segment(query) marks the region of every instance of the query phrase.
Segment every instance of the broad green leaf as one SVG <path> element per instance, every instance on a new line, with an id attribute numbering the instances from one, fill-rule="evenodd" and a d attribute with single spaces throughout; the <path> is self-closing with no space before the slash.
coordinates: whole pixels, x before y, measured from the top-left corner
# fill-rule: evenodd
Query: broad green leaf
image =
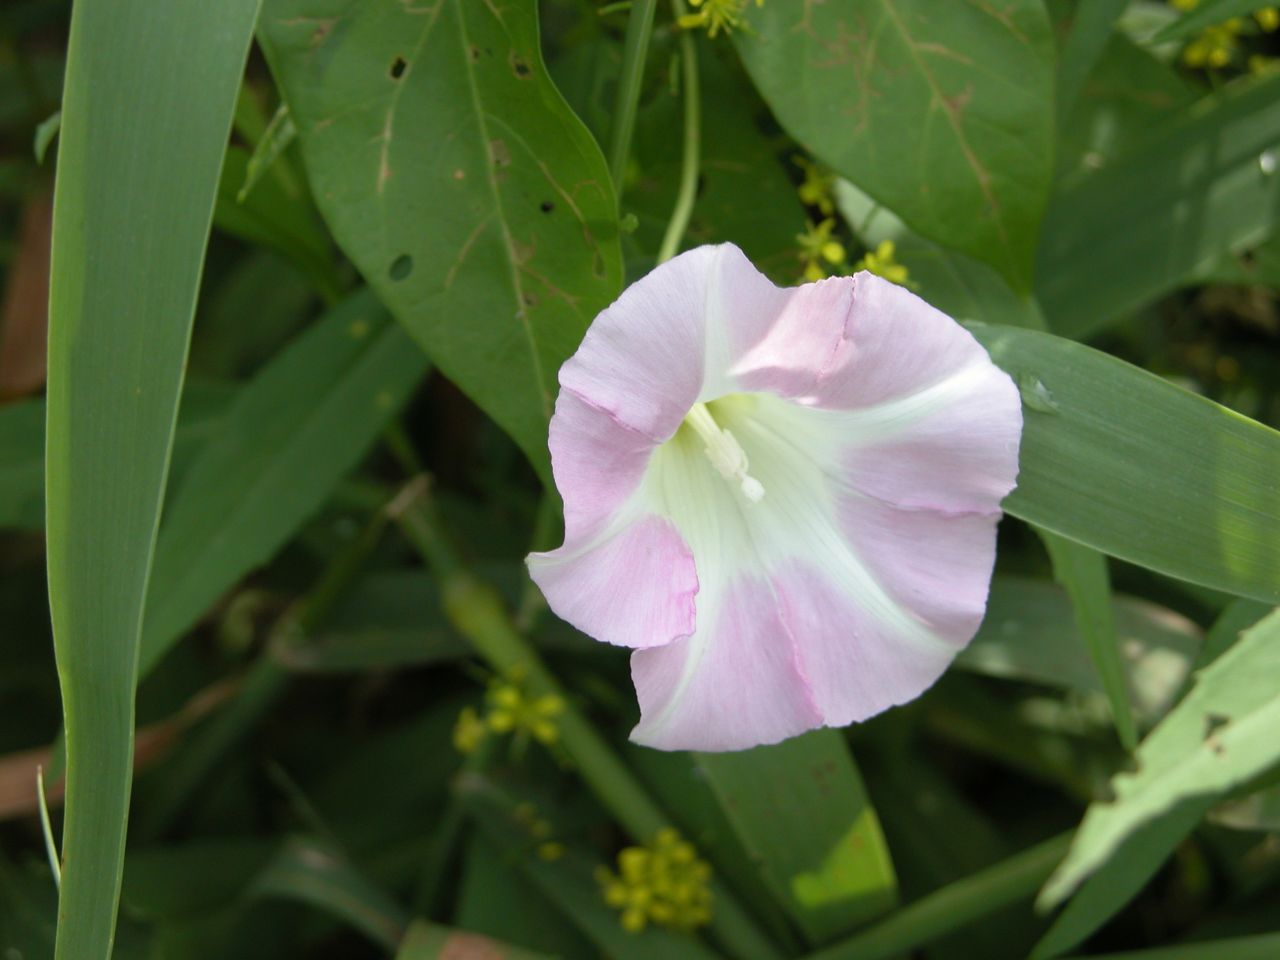
<path id="1" fill-rule="evenodd" d="M 908 286 L 932 305 L 953 317 L 1038 329 L 1044 329 L 1044 321 L 1034 300 L 1017 295 L 991 267 L 912 232 L 892 211 L 877 203 L 847 180 L 837 180 L 834 193 L 838 209 L 856 236 L 871 250 L 886 240 L 894 243 L 896 260 L 908 268 Z"/>
<path id="2" fill-rule="evenodd" d="M 1057 145 L 1057 174 L 1060 179 L 1086 175 L 1105 166 L 1140 144 L 1151 130 L 1197 101 L 1205 91 L 1168 64 L 1162 62 L 1123 34 L 1113 33 L 1071 107 L 1059 116 L 1060 127 Z"/>
<path id="3" fill-rule="evenodd" d="M 1194 279 L 1197 283 L 1211 283 L 1266 286 L 1280 289 L 1280 235 L 1273 235 L 1261 244 L 1238 255 L 1227 255 L 1198 273 Z"/>
<path id="4" fill-rule="evenodd" d="M 1224 22 L 1234 17 L 1244 16 L 1269 7 L 1274 8 L 1275 4 L 1266 0 L 1203 0 L 1192 9 L 1159 32 L 1153 39 L 1157 42 L 1187 39 L 1197 32 L 1207 27 Z"/>
<path id="5" fill-rule="evenodd" d="M 1060 117 L 1064 117 L 1071 111 L 1079 94 L 1111 39 L 1115 22 L 1128 4 L 1128 0 L 1080 0 L 1075 5 L 1068 32 L 1060 53 L 1057 81 L 1057 104 Z"/>
<path id="6" fill-rule="evenodd" d="M 1042 891 L 1041 902 L 1049 906 L 1062 900 L 1090 875 L 1107 863 L 1127 838 L 1148 823 L 1185 803 L 1208 804 L 1230 789 L 1262 773 L 1280 761 L 1280 740 L 1274 733 L 1280 726 L 1280 612 L 1272 614 L 1242 636 L 1238 643 L 1198 674 L 1192 691 L 1144 741 L 1136 754 L 1138 770 L 1117 775 L 1112 784 L 1114 800 L 1092 804 L 1076 836 L 1069 854 Z"/>
<path id="7" fill-rule="evenodd" d="M 899 215 L 917 233 L 991 264 L 1018 290 L 1029 289 L 1038 227 L 1045 207 L 1052 172 L 1054 43 L 1041 0 L 1012 0 L 1003 4 L 939 3 L 934 0 L 849 0 L 839 4 L 768 3 L 750 6 L 746 16 L 750 29 L 734 32 L 735 43 L 750 74 L 784 128 L 807 149 Z"/>
<path id="8" fill-rule="evenodd" d="M 1100 955 L 1092 954 L 1087 960 L 1272 960 L 1280 951 L 1280 934 L 1261 934 L 1261 935 L 1192 943 L 1182 945 L 1129 952 Z M 1082 956 L 1074 960 L 1086 960 Z"/>
<path id="9" fill-rule="evenodd" d="M 256 898 L 283 898 L 303 902 L 349 924 L 386 949 L 394 950 L 401 939 L 409 919 L 404 910 L 391 897 L 360 874 L 332 844 L 315 838 L 297 837 L 285 843 L 276 856 L 253 881 L 247 895 Z"/>
<path id="10" fill-rule="evenodd" d="M 1120 742 L 1128 752 L 1136 748 L 1138 736 L 1130 705 L 1124 664 L 1114 615 L 1109 572 L 1105 556 L 1081 544 L 1045 531 L 1039 531 L 1051 558 L 1055 579 L 1063 586 L 1071 600 L 1076 624 L 1106 693 Z"/>
<path id="11" fill-rule="evenodd" d="M 366 291 L 348 299 L 298 338 L 242 390 L 219 431 L 203 449 L 167 507 L 156 550 L 155 572 L 150 584 L 140 666 L 143 676 L 227 588 L 270 558 L 322 504 L 337 483 L 357 464 L 427 371 L 425 356 Z"/>
<path id="12" fill-rule="evenodd" d="M 1053 330 L 1078 339 L 1191 280 L 1222 257 L 1254 247 L 1273 233 L 1280 213 L 1280 75 L 1230 84 L 1220 95 L 1205 99 L 1151 131 L 1141 143 L 1098 171 L 1069 180 L 1055 196 L 1044 225 L 1037 270 L 1037 295 Z"/>
<path id="13" fill-rule="evenodd" d="M 1101 695 L 1103 688 L 1073 621 L 1072 603 L 1063 591 L 1047 581 L 1001 575 L 993 579 L 986 615 L 975 639 L 957 656 L 957 667 L 997 677 L 1035 682 L 1071 690 Z M 1128 693 L 1140 720 L 1149 727 L 1167 711 L 1189 676 L 1201 641 L 1200 631 L 1192 622 L 1168 609 L 1128 597 L 1113 596 L 1113 615 L 1128 682 Z"/>
<path id="14" fill-rule="evenodd" d="M 133 758 L 133 703 L 140 632 L 185 360 L 222 157 L 258 6 L 256 0 L 178 0 L 158 6 L 143 0 L 81 0 L 73 6 L 59 148 L 51 268 L 47 451 L 47 539 L 50 601 L 67 736 L 67 792 L 62 851 L 64 862 L 56 956 L 60 960 L 105 960 L 112 952 Z"/>
<path id="15" fill-rule="evenodd" d="M 1170 576 L 1273 603 L 1280 600 L 1280 495 L 1274 479 L 1280 474 L 1280 434 L 1113 357 L 1071 341 L 1040 332 L 973 324 L 970 330 L 1023 390 L 1024 418 L 1018 487 L 1005 501 L 1005 509 L 1016 516 L 1111 555 Z"/>
<path id="16" fill-rule="evenodd" d="M 890 909 L 898 899 L 895 876 L 879 823 L 841 733 L 822 729 L 778 744 L 735 753 L 695 754 L 693 759 L 773 894 L 812 944 L 823 943 Z"/>
<path id="17" fill-rule="evenodd" d="M 336 238 L 378 294 L 449 378 L 510 433 L 545 477 L 548 473 L 546 435 L 560 364 L 575 350 L 590 320 L 619 293 L 622 275 L 614 194 L 600 150 L 553 86 L 540 59 L 535 0 L 496 4 L 446 0 L 434 5 L 370 4 L 357 0 L 267 0 L 260 34 L 274 74 L 297 126 L 313 193 Z"/>
<path id="18" fill-rule="evenodd" d="M 31 399 L 0 407 L 0 528 L 42 529 L 44 524 L 45 441 L 46 406 L 43 399 Z M 234 391 L 233 387 L 224 384 L 188 382 L 183 391 L 183 401 L 175 433 L 170 482 L 182 474 L 196 452 L 217 429 Z"/>
<path id="19" fill-rule="evenodd" d="M 396 960 L 445 960 L 467 958 L 492 958 L 496 960 L 549 960 L 549 955 L 538 953 L 496 941 L 484 936 L 435 924 L 421 920 L 416 920 L 411 923 L 400 944 L 396 954 Z"/>

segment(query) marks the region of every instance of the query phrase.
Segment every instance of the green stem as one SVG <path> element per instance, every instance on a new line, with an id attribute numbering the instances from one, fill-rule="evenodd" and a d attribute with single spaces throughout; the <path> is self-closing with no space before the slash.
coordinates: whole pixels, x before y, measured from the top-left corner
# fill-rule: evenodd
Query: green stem
<path id="1" fill-rule="evenodd" d="M 955 931 L 974 921 L 1018 902 L 1030 899 L 1064 856 L 1072 838 L 1072 833 L 1057 836 L 976 874 L 951 884 L 905 907 L 851 938 L 809 955 L 805 960 L 884 960 L 906 953 Z"/>
<path id="2" fill-rule="evenodd" d="M 701 133 L 698 71 L 694 38 L 689 31 L 682 31 L 680 38 L 680 51 L 684 100 L 684 138 L 681 176 L 675 206 L 657 256 L 658 264 L 671 259 L 678 251 L 689 222 L 696 197 L 698 183 Z M 673 0 L 673 6 L 677 20 L 687 12 L 682 0 Z"/>
<path id="3" fill-rule="evenodd" d="M 559 721 L 559 741 L 590 789 L 633 839 L 649 843 L 670 822 L 630 771 L 595 728 L 568 698 L 530 643 L 516 630 L 498 592 L 469 573 L 443 532 L 430 497 L 427 478 L 420 478 L 407 486 L 387 510 L 432 570 L 439 585 L 446 617 L 498 674 L 520 673 L 533 696 L 555 695 L 566 705 Z M 716 905 L 712 930 L 728 952 L 741 960 L 768 960 L 779 956 L 770 941 L 724 886 L 717 883 L 712 886 Z"/>
<path id="4" fill-rule="evenodd" d="M 655 15 L 657 0 L 635 0 L 631 8 L 625 39 L 622 64 L 612 125 L 609 158 L 610 171 L 617 197 L 621 200 L 627 160 L 629 155 L 643 73 Z"/>

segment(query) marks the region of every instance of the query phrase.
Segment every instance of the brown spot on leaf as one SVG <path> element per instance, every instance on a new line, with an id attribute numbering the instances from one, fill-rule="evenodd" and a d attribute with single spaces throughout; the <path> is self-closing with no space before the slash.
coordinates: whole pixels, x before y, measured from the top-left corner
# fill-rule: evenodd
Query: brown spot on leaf
<path id="1" fill-rule="evenodd" d="M 539 207 L 542 213 L 549 214 L 554 210 L 555 206 L 554 202 L 548 200 L 542 202 Z"/>
<path id="2" fill-rule="evenodd" d="M 495 167 L 502 168 L 510 166 L 511 162 L 511 157 L 509 149 L 503 139 L 494 139 L 489 142 L 489 150 L 492 163 Z"/>
<path id="3" fill-rule="evenodd" d="M 509 59 L 509 63 L 514 74 L 518 78 L 525 79 L 531 76 L 532 71 L 528 62 L 513 48 L 510 52 Z"/>
<path id="4" fill-rule="evenodd" d="M 466 175 L 465 170 L 461 169 L 455 169 L 452 176 L 454 180 L 460 181 L 465 179 Z"/>

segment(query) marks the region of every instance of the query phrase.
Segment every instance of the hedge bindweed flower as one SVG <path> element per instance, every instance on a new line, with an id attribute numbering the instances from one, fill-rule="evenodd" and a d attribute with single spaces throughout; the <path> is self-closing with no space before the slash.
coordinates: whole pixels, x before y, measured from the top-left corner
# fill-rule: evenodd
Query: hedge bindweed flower
<path id="1" fill-rule="evenodd" d="M 1014 486 L 1022 420 L 1018 390 L 965 329 L 906 290 L 868 273 L 777 289 L 731 244 L 690 250 L 650 272 L 596 318 L 578 351 L 563 367 L 549 441 L 555 479 L 565 503 L 566 543 L 555 551 L 529 556 L 529 570 L 557 615 L 598 640 L 630 648 L 641 717 L 631 739 L 661 749 L 733 750 L 775 742 L 815 727 L 847 725 L 920 695 L 972 637 L 985 611 L 1001 500 Z"/>

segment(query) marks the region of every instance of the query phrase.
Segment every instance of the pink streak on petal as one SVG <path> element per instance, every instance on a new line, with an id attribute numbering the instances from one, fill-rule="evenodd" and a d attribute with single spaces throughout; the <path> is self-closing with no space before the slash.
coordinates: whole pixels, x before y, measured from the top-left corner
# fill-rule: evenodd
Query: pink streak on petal
<path id="1" fill-rule="evenodd" d="M 968 371 L 963 389 L 948 393 L 946 402 L 920 418 L 905 418 L 903 424 L 877 439 L 853 445 L 846 449 L 841 466 L 845 481 L 858 491 L 909 509 L 925 509 L 951 513 L 968 512 L 997 513 L 1002 499 L 1015 487 L 1022 423 L 1021 400 L 1017 389 L 1008 376 L 983 356 L 977 362 L 982 368 Z"/>
<path id="2" fill-rule="evenodd" d="M 848 496 L 839 504 L 839 521 L 848 543 L 855 545 L 860 559 L 890 598 L 957 649 L 970 642 L 985 613 L 990 579 L 996 555 L 996 532 L 999 514 L 971 514 L 945 515 L 930 511 L 906 511 L 872 499 Z"/>
<path id="3" fill-rule="evenodd" d="M 770 324 L 763 332 L 738 322 L 733 331 L 734 347 L 733 372 L 740 389 L 750 391 L 766 390 L 787 397 L 808 397 L 814 394 L 827 370 L 841 359 L 846 328 L 854 309 L 855 284 L 851 277 L 834 277 L 776 293 L 783 297 L 775 306 Z M 746 311 L 740 309 L 730 312 L 730 319 L 746 316 Z"/>
<path id="4" fill-rule="evenodd" d="M 585 545 L 571 541 L 553 552 L 532 554 L 526 559 L 530 574 L 557 615 L 587 635 L 608 643 L 639 649 L 661 646 L 692 634 L 696 627 L 695 599 L 699 586 L 693 557 L 677 530 L 667 519 L 648 514 L 597 544 Z"/>
<path id="5" fill-rule="evenodd" d="M 825 573 L 807 561 L 794 560 L 774 578 L 787 623 L 799 641 L 801 669 L 810 680 L 816 702 L 827 725 L 840 726 L 867 719 L 893 706 L 916 698 L 939 678 L 960 647 L 938 640 L 922 640 L 886 624 L 838 586 Z"/>
<path id="6" fill-rule="evenodd" d="M 550 425 L 549 445 L 555 482 L 565 501 L 566 541 L 588 537 L 632 496 L 642 479 L 656 444 L 648 437 L 619 423 L 609 414 L 584 401 L 565 388 L 557 399 L 555 414 Z"/>
<path id="7" fill-rule="evenodd" d="M 638 743 L 664 750 L 691 749 L 713 751 L 737 750 L 777 742 L 823 723 L 805 679 L 797 669 L 795 646 L 766 580 L 744 576 L 729 584 L 714 611 L 703 610 L 702 619 L 711 623 L 704 634 L 659 649 L 639 651 L 632 656 L 632 673 L 643 717 L 630 736 Z"/>
<path id="8" fill-rule="evenodd" d="M 560 385 L 621 422 L 659 442 L 671 437 L 698 396 L 703 380 L 707 291 L 719 255 L 716 247 L 700 247 L 673 258 L 627 288 L 622 295 L 593 321 L 576 353 L 560 368 Z M 573 493 L 562 489 L 567 500 Z"/>
<path id="9" fill-rule="evenodd" d="M 822 387 L 817 398 L 819 406 L 841 409 L 862 408 L 921 391 L 973 363 L 991 363 L 984 349 L 964 328 L 908 290 L 865 271 L 847 280 L 853 284 L 853 309 L 845 321 L 842 341 L 822 377 Z"/>

